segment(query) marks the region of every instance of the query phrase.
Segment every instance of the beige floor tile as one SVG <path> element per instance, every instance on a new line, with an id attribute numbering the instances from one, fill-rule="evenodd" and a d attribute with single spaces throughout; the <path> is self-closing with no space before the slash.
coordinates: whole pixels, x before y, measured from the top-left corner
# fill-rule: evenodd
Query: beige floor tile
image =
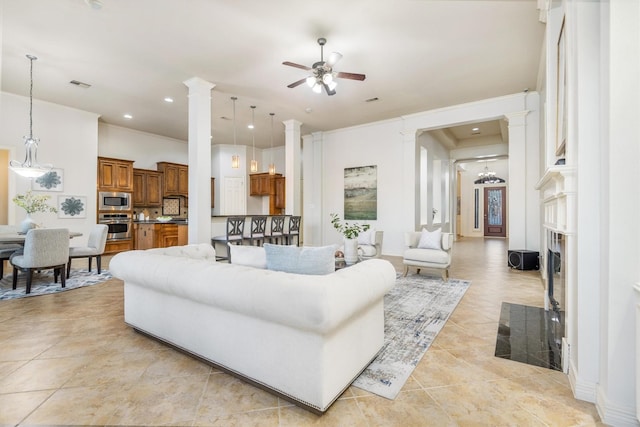
<path id="1" fill-rule="evenodd" d="M 471 365 L 461 359 L 456 358 L 452 354 L 445 350 L 429 349 L 425 354 L 417 367 L 413 373 L 413 377 L 425 388 L 437 387 L 461 384 L 473 382 L 496 380 L 500 378 L 499 376 L 478 366 Z"/>
<path id="2" fill-rule="evenodd" d="M 357 401 L 365 416 L 369 426 L 443 426 L 455 426 L 456 424 L 438 404 L 422 389 L 399 393 L 395 400 L 390 400 L 377 396 L 372 396 L 358 397 Z"/>
<path id="3" fill-rule="evenodd" d="M 325 426 L 330 427 L 336 427 L 340 426 L 351 427 L 365 427 L 369 425 L 356 400 L 357 399 L 346 399 L 337 401 L 321 416 L 319 416 L 295 406 L 280 409 L 280 426 L 285 427 Z"/>
<path id="4" fill-rule="evenodd" d="M 74 374 L 82 369 L 88 362 L 87 357 L 75 357 L 73 358 L 37 360 L 29 361 L 13 372 L 0 380 L 0 389 L 4 393 L 13 393 L 17 392 L 56 389 L 65 384 Z"/>
<path id="5" fill-rule="evenodd" d="M 0 394 L 0 425 L 17 425 L 53 393 L 53 390 L 40 391 Z"/>
<path id="6" fill-rule="evenodd" d="M 279 409 L 267 409 L 265 410 L 254 411 L 235 414 L 207 417 L 202 418 L 204 419 L 197 418 L 193 424 L 194 426 L 213 427 L 279 427 Z"/>
<path id="7" fill-rule="evenodd" d="M 149 365 L 142 376 L 142 381 L 150 378 L 183 376 L 200 375 L 208 375 L 211 371 L 211 367 L 203 362 L 185 354 L 172 349 L 166 349 L 156 352 L 157 359 Z"/>

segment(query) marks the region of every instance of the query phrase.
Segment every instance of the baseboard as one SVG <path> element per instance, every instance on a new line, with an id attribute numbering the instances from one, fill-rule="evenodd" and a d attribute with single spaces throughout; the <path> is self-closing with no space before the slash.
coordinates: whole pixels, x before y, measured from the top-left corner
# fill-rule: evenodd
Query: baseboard
<path id="1" fill-rule="evenodd" d="M 573 364 L 569 360 L 569 365 L 568 376 L 570 384 L 574 397 L 579 400 L 588 401 L 586 402 L 596 403 L 597 397 L 597 384 L 592 382 L 581 381 L 576 372 Z"/>
<path id="2" fill-rule="evenodd" d="M 627 407 L 614 404 L 607 399 L 602 390 L 598 387 L 596 406 L 599 416 L 604 424 L 614 426 L 631 426 L 636 427 L 640 425 L 636 413 L 636 407 Z"/>

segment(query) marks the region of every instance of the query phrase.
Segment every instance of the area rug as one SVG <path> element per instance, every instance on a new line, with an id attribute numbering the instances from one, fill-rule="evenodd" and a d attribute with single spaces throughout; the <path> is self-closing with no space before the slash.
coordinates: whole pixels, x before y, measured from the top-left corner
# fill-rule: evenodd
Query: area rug
<path id="1" fill-rule="evenodd" d="M 39 273 L 34 271 L 32 282 L 31 294 L 25 294 L 26 284 L 26 275 L 21 273 L 18 278 L 16 291 L 12 289 L 12 275 L 8 273 L 0 282 L 0 301 L 5 300 L 50 294 L 71 290 L 100 283 L 112 278 L 112 276 L 108 270 L 102 269 L 99 275 L 94 267 L 92 273 L 85 269 L 72 269 L 70 276 L 66 281 L 66 287 L 62 288 L 60 282 L 60 278 L 58 278 L 58 283 L 54 283 L 52 270 L 46 270 Z"/>
<path id="2" fill-rule="evenodd" d="M 470 285 L 469 281 L 450 279 L 446 283 L 437 277 L 414 275 L 406 277 L 399 276 L 396 280 L 396 285 L 384 296 L 385 314 L 385 342 L 383 348 L 376 358 L 353 383 L 354 386 L 389 399 L 395 398 L 463 296 Z"/>

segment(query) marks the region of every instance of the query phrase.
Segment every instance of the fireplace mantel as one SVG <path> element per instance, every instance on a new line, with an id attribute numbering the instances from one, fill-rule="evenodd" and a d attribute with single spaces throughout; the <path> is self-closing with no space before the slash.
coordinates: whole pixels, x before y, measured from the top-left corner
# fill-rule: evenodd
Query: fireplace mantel
<path id="1" fill-rule="evenodd" d="M 555 165 L 549 167 L 535 187 L 541 193 L 541 201 L 544 210 L 543 217 L 543 227 L 547 230 L 569 235 L 575 233 L 575 221 L 573 217 L 570 213 L 574 212 L 574 208 L 576 187 L 576 168 L 572 166 L 560 165 Z"/>

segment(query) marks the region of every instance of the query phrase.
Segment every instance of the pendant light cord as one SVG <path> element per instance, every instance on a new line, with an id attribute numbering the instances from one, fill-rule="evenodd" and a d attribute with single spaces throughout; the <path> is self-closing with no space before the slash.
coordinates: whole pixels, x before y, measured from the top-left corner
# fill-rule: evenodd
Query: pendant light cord
<path id="1" fill-rule="evenodd" d="M 30 90 L 29 95 L 30 99 L 29 116 L 29 138 L 33 140 L 33 118 L 32 120 L 33 114 L 32 115 L 33 105 L 33 61 L 38 58 L 32 55 L 27 55 L 27 57 L 30 61 Z"/>

